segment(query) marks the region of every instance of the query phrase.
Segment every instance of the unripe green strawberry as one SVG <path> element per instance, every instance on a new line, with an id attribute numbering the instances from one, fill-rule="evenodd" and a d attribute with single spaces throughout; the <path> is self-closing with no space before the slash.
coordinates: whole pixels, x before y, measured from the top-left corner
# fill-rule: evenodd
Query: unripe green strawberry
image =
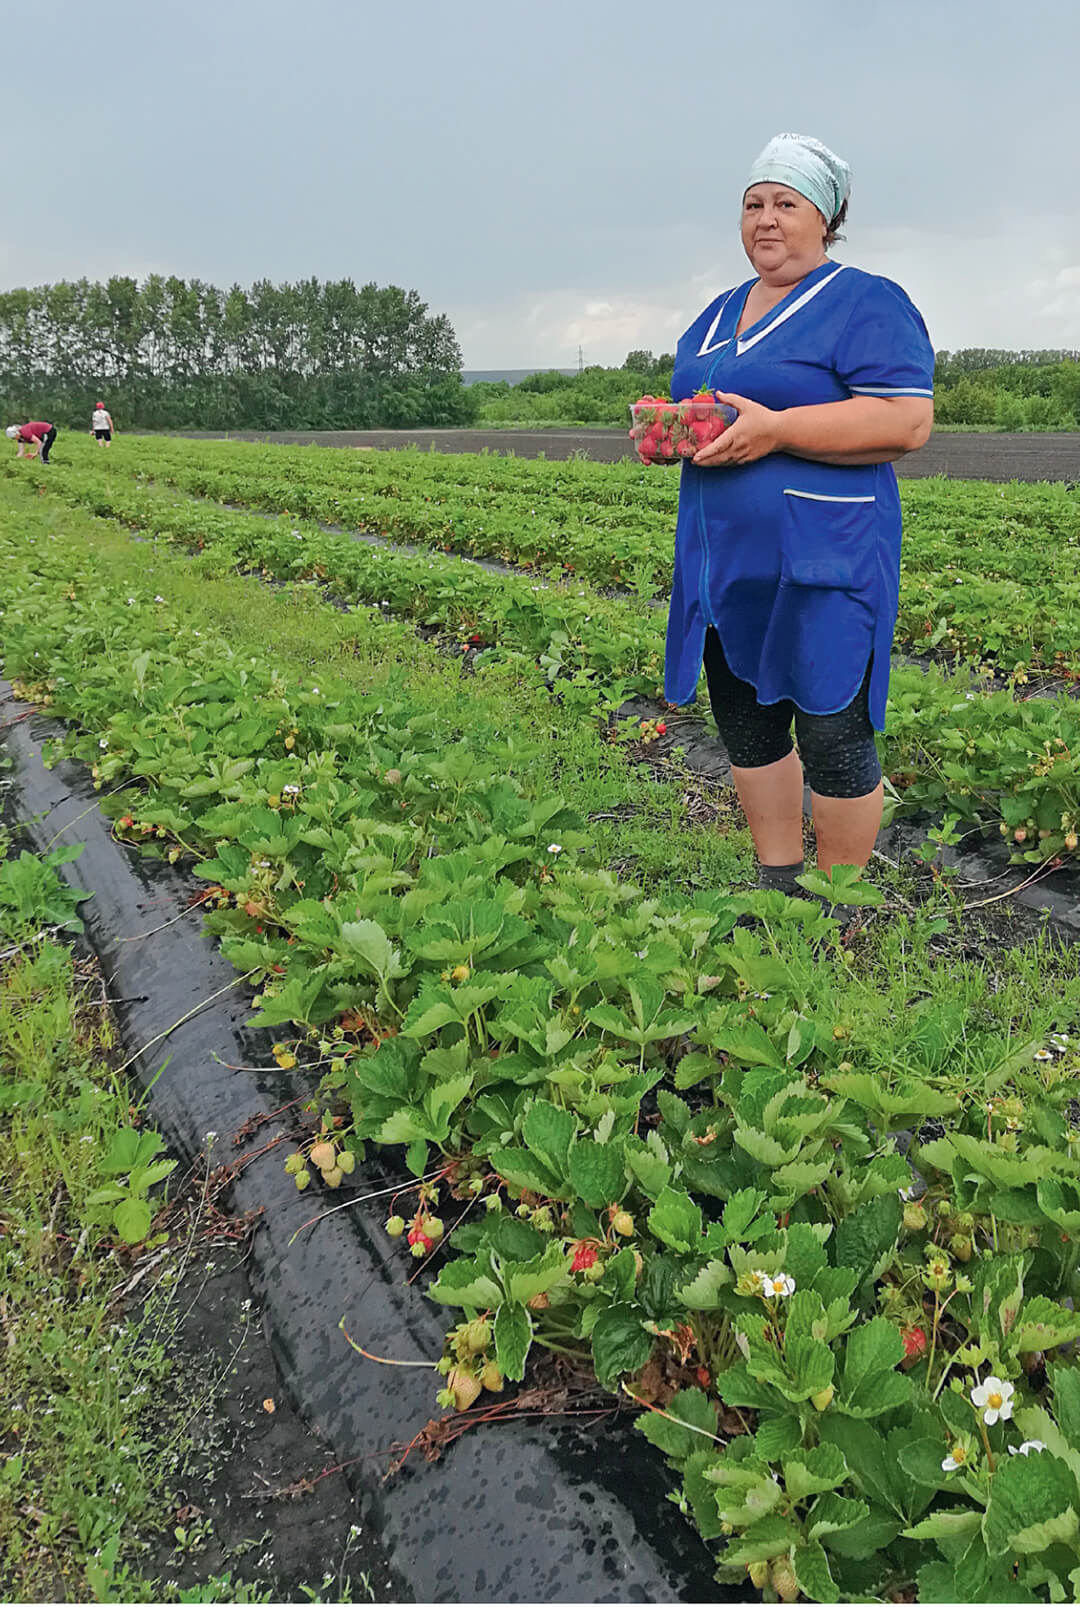
<path id="1" fill-rule="evenodd" d="M 436 1365 L 436 1369 L 440 1374 L 444 1376 L 448 1375 L 451 1369 L 454 1364 L 452 1358 L 448 1356 L 443 1356 Z"/>
<path id="2" fill-rule="evenodd" d="M 304 1166 L 304 1160 L 301 1152 L 294 1152 L 287 1157 L 285 1164 L 285 1169 L 288 1174 L 294 1176 L 302 1170 Z"/>
<path id="3" fill-rule="evenodd" d="M 392 1215 L 387 1221 L 385 1225 L 385 1230 L 390 1237 L 395 1238 L 399 1237 L 404 1233 L 406 1224 L 403 1218 L 399 1215 Z"/>
<path id="4" fill-rule="evenodd" d="M 834 1396 L 835 1390 L 831 1384 L 811 1396 L 811 1401 L 816 1411 L 823 1412 L 828 1408 Z"/>
<path id="5" fill-rule="evenodd" d="M 482 1353 L 487 1349 L 491 1341 L 492 1333 L 491 1326 L 487 1318 L 478 1318 L 467 1324 L 461 1332 L 461 1338 L 465 1350 L 471 1353 Z"/>
<path id="6" fill-rule="evenodd" d="M 539 1231 L 548 1233 L 553 1231 L 555 1225 L 553 1216 L 549 1207 L 543 1206 L 533 1211 L 530 1217 L 530 1224 Z"/>
<path id="7" fill-rule="evenodd" d="M 309 1158 L 312 1164 L 324 1172 L 335 1167 L 337 1158 L 336 1151 L 332 1144 L 324 1140 L 317 1143 L 311 1149 Z"/>
<path id="8" fill-rule="evenodd" d="M 454 1367 L 448 1376 L 448 1387 L 452 1392 L 456 1409 L 464 1411 L 471 1407 L 481 1393 L 481 1380 L 474 1375 L 461 1367 Z"/>
<path id="9" fill-rule="evenodd" d="M 770 1570 L 768 1561 L 760 1560 L 746 1565 L 750 1581 L 755 1589 L 762 1590 L 768 1582 Z"/>
<path id="10" fill-rule="evenodd" d="M 908 1201 L 905 1205 L 903 1211 L 903 1221 L 905 1229 L 910 1232 L 919 1232 L 926 1228 L 928 1219 L 924 1208 L 920 1203 Z"/>
<path id="11" fill-rule="evenodd" d="M 445 1388 L 437 1392 L 436 1399 L 438 1405 L 447 1410 L 455 1408 L 455 1398 L 454 1393 L 450 1388 Z"/>
<path id="12" fill-rule="evenodd" d="M 338 1157 L 338 1169 L 346 1175 L 350 1174 L 354 1171 L 356 1163 L 356 1156 L 351 1150 L 343 1150 Z"/>
<path id="13" fill-rule="evenodd" d="M 303 1191 L 309 1186 L 311 1179 L 310 1172 L 305 1168 L 295 1174 L 295 1183 L 298 1190 Z"/>
<path id="14" fill-rule="evenodd" d="M 340 1186 L 343 1179 L 343 1174 L 340 1168 L 334 1167 L 322 1173 L 323 1180 L 326 1185 L 332 1189 L 336 1189 Z"/>
<path id="15" fill-rule="evenodd" d="M 504 1378 L 497 1364 L 493 1362 L 489 1362 L 482 1371 L 480 1377 L 481 1384 L 484 1389 L 496 1393 L 501 1392 L 504 1387 Z"/>
<path id="16" fill-rule="evenodd" d="M 970 1236 L 962 1234 L 956 1234 L 950 1239 L 949 1248 L 955 1259 L 963 1263 L 970 1261 L 973 1253 L 973 1242 Z"/>
<path id="17" fill-rule="evenodd" d="M 517 1206 L 515 1214 L 519 1218 L 524 1219 L 530 1217 L 532 1213 L 532 1207 L 524 1203 L 522 1203 Z"/>
<path id="18" fill-rule="evenodd" d="M 605 1269 L 604 1263 L 599 1259 L 591 1265 L 582 1270 L 582 1276 L 584 1280 L 590 1283 L 596 1283 L 600 1281 L 604 1275 Z"/>
<path id="19" fill-rule="evenodd" d="M 421 1230 L 431 1241 L 438 1241 L 444 1234 L 444 1223 L 437 1217 L 424 1217 L 421 1223 Z"/>
<path id="20" fill-rule="evenodd" d="M 497 1194 L 490 1194 L 484 1198 L 484 1207 L 489 1212 L 496 1212 L 501 1211 L 503 1207 L 501 1197 Z"/>
<path id="21" fill-rule="evenodd" d="M 630 1237 L 634 1234 L 635 1228 L 634 1220 L 631 1214 L 625 1210 L 617 1211 L 612 1220 L 612 1228 L 619 1236 Z"/>
<path id="22" fill-rule="evenodd" d="M 771 1566 L 769 1583 L 782 1602 L 795 1602 L 800 1594 L 800 1590 L 793 1565 L 788 1558 L 774 1560 Z"/>

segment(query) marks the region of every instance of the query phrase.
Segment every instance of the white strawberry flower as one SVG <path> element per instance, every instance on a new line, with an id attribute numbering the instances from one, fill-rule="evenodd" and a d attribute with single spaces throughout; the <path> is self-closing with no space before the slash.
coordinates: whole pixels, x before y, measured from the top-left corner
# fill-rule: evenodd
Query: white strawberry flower
<path id="1" fill-rule="evenodd" d="M 1015 1392 L 1013 1384 L 991 1375 L 981 1384 L 976 1386 L 971 1392 L 972 1403 L 983 1415 L 983 1421 L 988 1426 L 992 1426 L 1000 1420 L 1004 1421 L 1011 1418 L 1013 1409 L 1012 1398 Z"/>
<path id="2" fill-rule="evenodd" d="M 955 1471 L 964 1466 L 967 1460 L 967 1449 L 963 1444 L 958 1442 L 952 1446 L 950 1454 L 941 1462 L 942 1470 L 948 1472 Z"/>
<path id="3" fill-rule="evenodd" d="M 1035 1052 L 1033 1057 L 1036 1061 L 1043 1062 L 1047 1062 L 1053 1059 L 1052 1053 L 1046 1049 L 1040 1049 Z"/>
<path id="4" fill-rule="evenodd" d="M 552 843 L 548 845 L 547 851 L 549 854 L 556 855 L 562 852 L 562 846 L 556 843 Z"/>
<path id="5" fill-rule="evenodd" d="M 1046 1450 L 1046 1446 L 1044 1442 L 1036 1439 L 1032 1439 L 1021 1443 L 1019 1447 L 1009 1447 L 1009 1454 L 1027 1456 L 1031 1451 L 1040 1452 Z"/>
<path id="6" fill-rule="evenodd" d="M 767 1293 L 774 1298 L 785 1298 L 794 1293 L 796 1286 L 794 1278 L 783 1274 L 778 1274 L 767 1279 Z"/>

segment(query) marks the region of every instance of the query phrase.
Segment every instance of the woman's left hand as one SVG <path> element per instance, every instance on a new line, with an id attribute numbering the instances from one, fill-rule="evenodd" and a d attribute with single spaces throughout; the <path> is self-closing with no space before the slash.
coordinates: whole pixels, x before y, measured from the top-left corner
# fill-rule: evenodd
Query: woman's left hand
<path id="1" fill-rule="evenodd" d="M 779 413 L 739 395 L 715 392 L 716 399 L 737 409 L 739 416 L 717 439 L 695 453 L 690 461 L 701 467 L 737 466 L 753 462 L 776 450 L 780 442 Z"/>

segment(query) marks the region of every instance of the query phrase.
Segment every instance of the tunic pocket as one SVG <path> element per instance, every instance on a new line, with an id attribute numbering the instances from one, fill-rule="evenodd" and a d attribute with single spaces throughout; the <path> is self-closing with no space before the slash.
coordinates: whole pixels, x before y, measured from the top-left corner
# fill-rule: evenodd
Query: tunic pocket
<path id="1" fill-rule="evenodd" d="M 873 587 L 876 570 L 876 499 L 874 495 L 840 496 L 785 488 L 781 565 L 782 583 L 799 586 L 863 593 Z"/>

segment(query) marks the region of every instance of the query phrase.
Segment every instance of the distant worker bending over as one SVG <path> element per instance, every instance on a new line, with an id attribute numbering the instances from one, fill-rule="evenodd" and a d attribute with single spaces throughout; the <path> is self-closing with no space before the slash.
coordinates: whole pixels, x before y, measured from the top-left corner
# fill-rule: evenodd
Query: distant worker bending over
<path id="1" fill-rule="evenodd" d="M 17 456 L 32 458 L 38 455 L 39 451 L 42 463 L 48 464 L 50 451 L 57 435 L 56 425 L 43 421 L 32 421 L 20 426 L 14 425 L 7 427 L 6 434 L 8 438 L 18 442 Z"/>

